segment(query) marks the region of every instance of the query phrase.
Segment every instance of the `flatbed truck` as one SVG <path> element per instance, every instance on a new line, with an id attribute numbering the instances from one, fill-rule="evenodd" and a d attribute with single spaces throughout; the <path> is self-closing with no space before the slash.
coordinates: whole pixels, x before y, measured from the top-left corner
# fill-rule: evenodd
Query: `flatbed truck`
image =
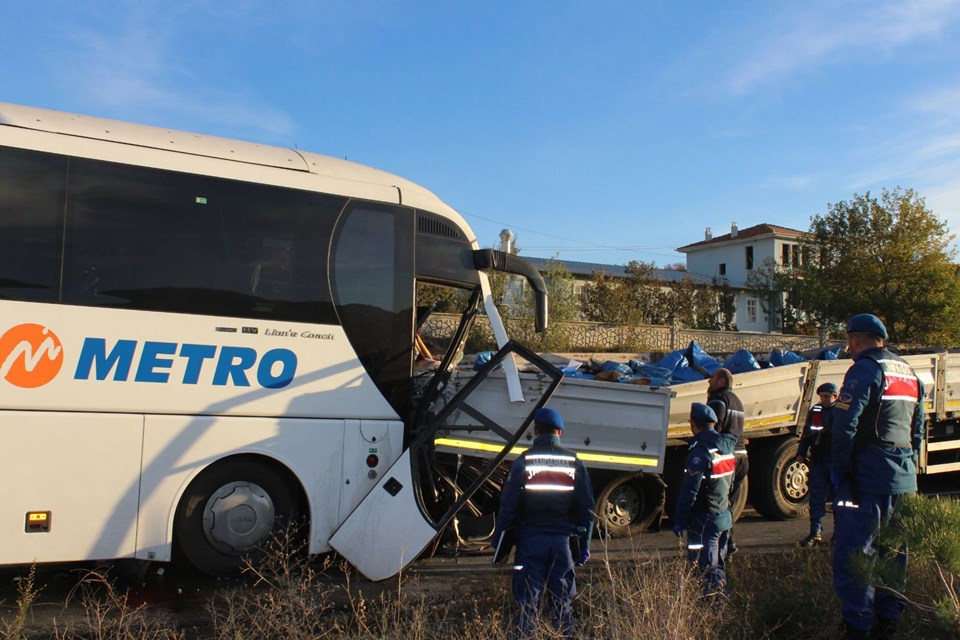
<path id="1" fill-rule="evenodd" d="M 635 535 L 646 529 L 668 513 L 682 474 L 689 429 L 689 404 L 707 400 L 707 380 L 657 387 L 563 377 L 545 405 L 560 410 L 566 425 L 562 443 L 576 452 L 589 469 L 596 496 L 596 509 L 601 530 L 612 535 Z M 826 381 L 840 385 L 852 360 L 817 360 L 735 374 L 733 389 L 745 406 L 745 434 L 750 462 L 748 482 L 750 503 L 761 515 L 773 519 L 797 518 L 807 512 L 807 467 L 795 459 L 801 430 L 810 409 L 818 400 L 815 389 Z M 960 471 L 960 354 L 946 352 L 904 356 L 924 383 L 925 435 L 919 457 L 918 474 L 937 474 Z M 456 455 L 458 467 L 471 457 L 485 458 L 501 451 L 502 445 L 486 426 L 491 418 L 499 424 L 513 424 L 529 414 L 528 404 L 507 401 L 503 372 L 492 372 L 473 392 L 468 405 L 453 410 L 433 441 L 440 456 Z M 540 398 L 550 380 L 540 372 L 520 371 L 524 398 Z M 454 393 L 474 377 L 474 371 L 461 367 L 450 379 L 447 394 Z M 517 456 L 532 440 L 532 428 L 528 428 L 506 458 Z M 557 365 L 568 362 L 568 356 L 560 354 L 545 357 Z M 736 516 L 743 510 L 748 493 L 744 491 L 740 504 L 734 505 Z M 474 513 L 484 513 L 484 505 L 474 506 Z"/>

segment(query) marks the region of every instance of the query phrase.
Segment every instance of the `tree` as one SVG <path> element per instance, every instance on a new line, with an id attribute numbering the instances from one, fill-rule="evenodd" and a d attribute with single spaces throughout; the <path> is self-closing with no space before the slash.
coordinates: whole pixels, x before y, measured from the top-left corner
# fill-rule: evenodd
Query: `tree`
<path id="1" fill-rule="evenodd" d="M 800 283 L 796 269 L 790 266 L 780 265 L 773 257 L 766 257 L 759 266 L 748 273 L 745 284 L 750 293 L 759 300 L 764 312 L 773 319 L 774 325 L 782 332 L 798 332 L 804 315 L 795 307 L 800 297 L 799 291 Z"/>
<path id="2" fill-rule="evenodd" d="M 583 314 L 589 320 L 620 325 L 649 324 L 669 324 L 675 319 L 680 325 L 692 328 L 716 330 L 733 328 L 732 323 L 735 307 L 735 294 L 725 279 L 715 280 L 709 285 L 698 284 L 690 274 L 686 274 L 678 281 L 669 284 L 659 279 L 655 265 L 635 261 L 627 264 L 628 278 L 613 278 L 602 272 L 594 274 L 591 286 L 583 290 Z"/>
<path id="3" fill-rule="evenodd" d="M 604 322 L 620 325 L 633 324 L 637 316 L 628 287 L 624 286 L 622 279 L 609 276 L 603 271 L 593 274 L 590 286 L 584 289 L 582 301 L 582 308 L 583 316 L 588 320 L 596 322 Z"/>
<path id="4" fill-rule="evenodd" d="M 714 277 L 712 286 L 716 300 L 716 312 L 710 328 L 717 330 L 736 330 L 734 323 L 737 293 L 730 285 L 726 278 L 718 278 Z"/>
<path id="5" fill-rule="evenodd" d="M 546 269 L 542 273 L 548 294 L 548 311 L 551 324 L 555 322 L 575 321 L 579 318 L 581 305 L 574 287 L 574 280 L 570 272 L 559 258 L 555 256 L 548 260 Z M 524 291 L 524 317 L 533 317 L 535 304 L 534 293 L 528 286 Z"/>
<path id="6" fill-rule="evenodd" d="M 840 322 L 857 313 L 873 312 L 884 321 L 892 342 L 956 344 L 960 339 L 960 323 L 957 319 L 959 286 L 954 263 L 955 251 L 949 247 L 954 238 L 943 221 L 927 208 L 924 199 L 911 189 L 883 190 L 878 199 L 869 193 L 829 206 L 829 212 L 812 218 L 809 237 L 803 248 L 806 259 L 799 271 L 798 306 L 829 321 Z"/>
<path id="7" fill-rule="evenodd" d="M 589 320 L 620 325 L 647 324 L 656 324 L 665 323 L 670 317 L 671 310 L 661 289 L 663 284 L 656 276 L 656 267 L 651 263 L 631 261 L 626 267 L 628 278 L 613 278 L 602 272 L 594 274 L 592 284 L 584 293 L 583 306 L 584 316 Z"/>

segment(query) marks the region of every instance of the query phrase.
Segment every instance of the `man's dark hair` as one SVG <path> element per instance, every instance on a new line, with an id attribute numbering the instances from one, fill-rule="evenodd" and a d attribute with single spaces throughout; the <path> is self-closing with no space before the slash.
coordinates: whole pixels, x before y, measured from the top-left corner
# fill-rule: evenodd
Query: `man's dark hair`
<path id="1" fill-rule="evenodd" d="M 534 422 L 534 434 L 538 436 L 541 435 L 552 434 L 560 432 L 560 430 L 553 426 L 540 423 Z"/>

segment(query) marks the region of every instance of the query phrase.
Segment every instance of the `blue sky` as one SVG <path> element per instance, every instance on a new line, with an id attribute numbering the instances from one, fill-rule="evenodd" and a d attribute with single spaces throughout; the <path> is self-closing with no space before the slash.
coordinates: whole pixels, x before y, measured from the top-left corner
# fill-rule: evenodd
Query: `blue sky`
<path id="1" fill-rule="evenodd" d="M 523 255 L 620 264 L 636 259 L 663 265 L 684 260 L 675 248 L 701 239 L 707 226 L 717 235 L 763 222 L 806 230 L 811 217 L 856 194 L 899 186 L 915 188 L 953 231 L 960 224 L 960 0 L 753 2 L 648 2 L 640 0 L 417 1 L 381 0 L 131 0 L 7 2 L 0 29 L 0 100 L 304 149 L 369 164 L 423 184 L 465 215 L 485 246 L 492 246 L 504 226 L 514 229 Z"/>

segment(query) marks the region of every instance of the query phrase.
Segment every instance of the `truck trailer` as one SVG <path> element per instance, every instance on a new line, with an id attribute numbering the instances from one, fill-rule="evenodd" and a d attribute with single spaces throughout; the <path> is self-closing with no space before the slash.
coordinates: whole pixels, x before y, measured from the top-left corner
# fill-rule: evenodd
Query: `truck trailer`
<path id="1" fill-rule="evenodd" d="M 707 380 L 658 387 L 564 377 L 545 405 L 560 410 L 566 424 L 562 443 L 576 452 L 588 468 L 596 496 L 596 510 L 601 531 L 613 536 L 638 534 L 669 513 L 682 476 L 689 430 L 690 404 L 707 400 Z M 795 459 L 802 428 L 810 408 L 819 400 L 814 390 L 826 381 L 841 385 L 851 359 L 810 361 L 735 374 L 732 388 L 745 405 L 745 435 L 750 463 L 748 487 L 733 510 L 738 517 L 748 499 L 761 515 L 775 520 L 798 517 L 806 513 L 808 500 L 807 466 Z M 924 383 L 925 438 L 919 455 L 918 474 L 937 474 L 960 470 L 960 354 L 946 352 L 904 356 Z M 454 455 L 459 469 L 471 458 L 488 458 L 501 451 L 502 443 L 487 427 L 490 417 L 498 424 L 518 424 L 529 412 L 529 403 L 508 402 L 503 372 L 493 372 L 475 389 L 468 405 L 454 409 L 435 437 L 438 455 Z M 524 398 L 539 399 L 550 381 L 543 373 L 520 371 Z M 447 395 L 465 386 L 477 373 L 462 367 L 450 378 Z M 506 458 L 516 457 L 533 439 L 532 428 L 527 430 Z M 566 363 L 569 357 L 561 354 L 545 357 L 555 364 Z M 486 510 L 476 499 L 475 514 Z"/>

